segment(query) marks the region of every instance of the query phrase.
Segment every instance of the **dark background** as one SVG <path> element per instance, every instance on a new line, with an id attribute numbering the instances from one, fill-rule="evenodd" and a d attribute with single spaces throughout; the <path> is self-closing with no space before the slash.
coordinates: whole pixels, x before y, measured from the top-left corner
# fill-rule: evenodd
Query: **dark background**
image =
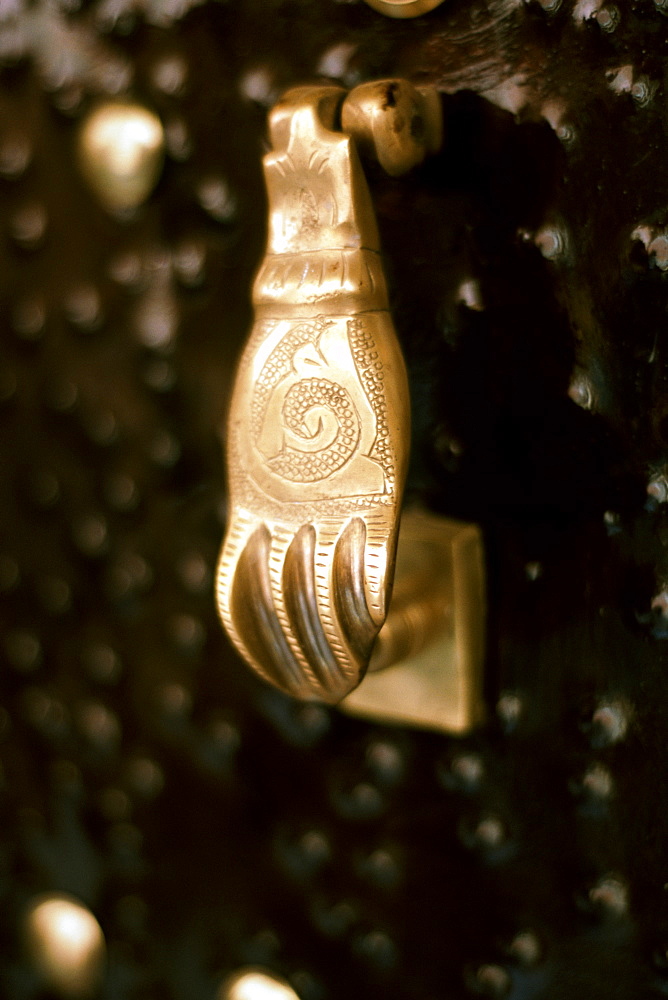
<path id="1" fill-rule="evenodd" d="M 576 4 L 571 0 L 452 0 L 414 21 L 391 21 L 359 2 L 300 0 L 17 2 L 0 7 L 0 571 L 2 638 L 0 682 L 0 991 L 11 1000 L 45 997 L 21 948 L 18 930 L 26 901 L 47 890 L 74 892 L 97 914 L 110 947 L 105 1000 L 212 1000 L 226 973 L 259 963 L 289 979 L 302 1000 L 458 1000 L 478 994 L 524 1000 L 631 1000 L 668 994 L 668 710 L 668 533 L 666 529 L 668 398 L 666 351 L 668 23 L 660 0 Z M 438 511 L 483 525 L 490 592 L 485 727 L 463 739 L 365 724 L 319 706 L 299 706 L 255 680 L 233 653 L 215 617 L 212 575 L 226 517 L 221 432 L 236 360 L 251 322 L 250 286 L 263 247 L 266 206 L 261 171 L 267 108 L 289 85 L 333 77 L 346 85 L 394 74 L 440 86 L 447 138 L 441 153 L 400 181 L 367 167 L 383 243 L 394 317 L 410 370 L 415 422 L 409 496 Z M 157 188 L 137 215 L 120 221 L 106 213 L 83 183 L 74 158 L 77 128 L 96 100 L 129 94 L 157 112 L 167 129 L 168 156 Z M 466 280 L 478 282 L 475 309 L 460 300 Z"/>

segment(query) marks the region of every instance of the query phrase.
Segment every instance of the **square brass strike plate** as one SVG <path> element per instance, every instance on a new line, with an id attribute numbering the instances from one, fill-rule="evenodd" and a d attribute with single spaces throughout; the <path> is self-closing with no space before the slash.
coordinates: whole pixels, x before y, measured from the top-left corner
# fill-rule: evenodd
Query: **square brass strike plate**
<path id="1" fill-rule="evenodd" d="M 402 618 L 401 631 L 406 632 L 406 622 L 413 620 L 416 648 L 389 666 L 375 670 L 373 659 L 369 671 L 360 685 L 340 703 L 339 707 L 348 714 L 383 723 L 411 726 L 462 735 L 481 723 L 484 716 L 482 686 L 485 645 L 485 587 L 482 537 L 478 525 L 459 522 L 426 512 L 408 510 L 402 517 L 399 539 L 394 593 L 390 616 L 378 639 L 379 646 L 383 645 L 385 631 L 397 617 Z M 435 613 L 424 613 L 428 605 Z"/>

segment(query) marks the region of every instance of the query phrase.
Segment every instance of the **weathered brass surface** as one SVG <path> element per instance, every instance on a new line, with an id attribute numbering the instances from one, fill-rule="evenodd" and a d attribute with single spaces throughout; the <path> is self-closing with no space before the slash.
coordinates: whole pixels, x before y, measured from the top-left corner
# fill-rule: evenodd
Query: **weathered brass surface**
<path id="1" fill-rule="evenodd" d="M 367 3 L 375 10 L 390 17 L 400 19 L 413 18 L 429 12 L 439 6 L 444 0 L 366 0 Z"/>
<path id="2" fill-rule="evenodd" d="M 113 212 L 129 211 L 139 206 L 149 195 L 157 182 L 163 162 L 164 146 L 164 131 L 160 119 L 145 106 L 128 102 L 107 102 L 96 108 L 84 121 L 79 136 L 78 152 L 81 171 L 104 207 Z"/>
<path id="3" fill-rule="evenodd" d="M 467 732 L 483 720 L 482 679 L 485 648 L 485 585 L 482 540 L 479 526 L 455 521 L 422 511 L 407 510 L 402 516 L 397 553 L 396 573 L 390 614 L 379 634 L 369 670 L 364 682 L 341 703 L 341 708 L 351 714 L 381 722 L 414 726 L 459 734 Z"/>
<path id="4" fill-rule="evenodd" d="M 334 130 L 345 92 L 336 87 L 304 87 L 290 91 L 270 114 L 273 151 L 264 160 L 270 210 L 268 246 L 254 286 L 255 325 L 238 370 L 230 413 L 227 446 L 231 508 L 218 574 L 218 598 L 221 617 L 237 648 L 260 675 L 296 697 L 337 702 L 363 678 L 377 634 L 386 617 L 393 575 L 398 522 L 408 454 L 410 410 L 405 366 L 390 317 L 374 214 L 353 139 Z"/>
<path id="5" fill-rule="evenodd" d="M 343 131 L 352 136 L 361 152 L 374 156 L 389 176 L 400 176 L 423 161 L 427 155 L 438 150 L 443 141 L 442 110 L 440 96 L 434 87 L 416 88 L 407 80 L 387 79 L 361 84 L 349 93 L 342 106 L 341 119 Z"/>

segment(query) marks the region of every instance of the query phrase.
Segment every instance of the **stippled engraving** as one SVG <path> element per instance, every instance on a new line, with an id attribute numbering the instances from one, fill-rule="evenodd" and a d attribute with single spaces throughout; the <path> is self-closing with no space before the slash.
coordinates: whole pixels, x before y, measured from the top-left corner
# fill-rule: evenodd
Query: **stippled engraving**
<path id="1" fill-rule="evenodd" d="M 361 320 L 321 316 L 292 325 L 270 353 L 257 377 L 251 407 L 251 437 L 259 468 L 254 477 L 267 490 L 267 477 L 271 475 L 277 500 L 281 498 L 281 483 L 321 485 L 316 495 L 324 499 L 354 495 L 383 495 L 391 491 L 393 478 L 389 453 L 382 386 L 382 365 Z M 310 490 L 310 499 L 317 499 Z"/>

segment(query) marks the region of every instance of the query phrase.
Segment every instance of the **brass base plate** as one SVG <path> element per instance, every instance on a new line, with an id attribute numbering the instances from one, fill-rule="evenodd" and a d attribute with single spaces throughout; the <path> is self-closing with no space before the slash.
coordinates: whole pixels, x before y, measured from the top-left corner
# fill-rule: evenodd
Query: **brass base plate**
<path id="1" fill-rule="evenodd" d="M 409 512 L 403 515 L 398 546 L 396 591 L 404 589 L 406 576 L 415 576 L 416 566 L 424 573 L 427 566 L 430 596 L 435 592 L 442 596 L 444 611 L 437 630 L 424 636 L 425 646 L 388 668 L 367 674 L 360 686 L 344 699 L 339 706 L 345 713 L 380 722 L 430 729 L 453 734 L 465 734 L 483 721 L 482 677 L 485 646 L 485 587 L 482 537 L 478 526 L 424 513 Z M 415 594 L 415 605 L 419 605 L 421 595 Z"/>

